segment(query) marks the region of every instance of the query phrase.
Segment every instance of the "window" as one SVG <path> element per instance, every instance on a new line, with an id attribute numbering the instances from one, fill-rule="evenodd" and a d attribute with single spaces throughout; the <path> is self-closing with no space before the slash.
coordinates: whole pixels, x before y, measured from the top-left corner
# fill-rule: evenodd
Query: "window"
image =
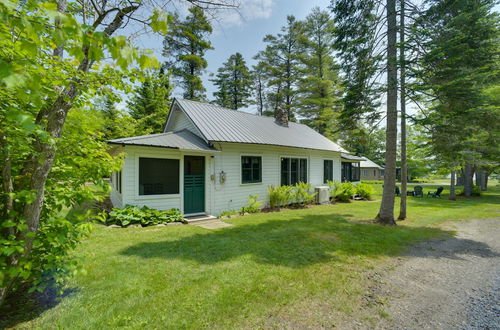
<path id="1" fill-rule="evenodd" d="M 326 183 L 328 181 L 333 181 L 333 160 L 324 160 L 324 183 Z"/>
<path id="2" fill-rule="evenodd" d="M 140 158 L 139 159 L 139 195 L 179 194 L 179 160 L 175 159 Z"/>
<path id="3" fill-rule="evenodd" d="M 258 156 L 241 156 L 241 180 L 242 184 L 254 183 L 258 183 L 262 182 L 262 157 Z"/>
<path id="4" fill-rule="evenodd" d="M 386 170 L 382 169 L 380 171 L 380 176 L 384 176 L 385 175 L 385 171 Z"/>
<path id="5" fill-rule="evenodd" d="M 293 185 L 299 182 L 307 182 L 307 159 L 301 158 L 281 158 L 281 185 Z"/>
<path id="6" fill-rule="evenodd" d="M 116 179 L 117 177 L 116 184 L 116 189 L 121 195 L 122 191 L 122 171 L 118 171 L 120 172 L 116 172 Z"/>
<path id="7" fill-rule="evenodd" d="M 369 175 L 369 171 L 367 170 L 363 170 L 363 176 L 368 177 Z"/>

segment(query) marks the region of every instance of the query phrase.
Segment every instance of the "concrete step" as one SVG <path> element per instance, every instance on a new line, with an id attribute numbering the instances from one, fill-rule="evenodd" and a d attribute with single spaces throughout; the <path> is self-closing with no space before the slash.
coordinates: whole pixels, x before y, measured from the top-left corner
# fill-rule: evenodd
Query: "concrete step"
<path id="1" fill-rule="evenodd" d="M 210 215 L 199 215 L 197 216 L 189 216 L 184 218 L 184 219 L 188 224 L 199 223 L 216 220 L 218 219 L 214 216 Z"/>

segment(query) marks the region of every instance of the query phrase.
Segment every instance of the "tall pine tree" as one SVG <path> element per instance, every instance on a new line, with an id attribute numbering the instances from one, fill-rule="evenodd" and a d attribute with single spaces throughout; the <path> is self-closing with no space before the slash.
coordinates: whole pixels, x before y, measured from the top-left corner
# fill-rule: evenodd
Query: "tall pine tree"
<path id="1" fill-rule="evenodd" d="M 143 82 L 135 90 L 132 97 L 128 102 L 128 107 L 130 115 L 137 121 L 137 133 L 141 135 L 152 133 L 160 133 L 163 129 L 164 124 L 170 108 L 170 98 L 171 87 L 168 75 L 164 73 L 163 69 L 156 71 L 149 71 L 145 73 Z"/>
<path id="2" fill-rule="evenodd" d="M 303 52 L 300 57 L 303 67 L 298 86 L 298 100 L 300 111 L 300 115 L 305 118 L 301 121 L 326 136 L 332 138 L 340 110 L 340 104 L 339 100 L 341 96 L 340 82 L 333 58 L 334 24 L 329 13 L 316 7 L 312 11 L 306 18 L 303 24 L 303 29 L 300 41 L 303 46 Z"/>
<path id="3" fill-rule="evenodd" d="M 263 40 L 267 44 L 266 49 L 258 53 L 255 57 L 266 73 L 267 79 L 267 86 L 269 87 L 268 100 L 275 114 L 278 110 L 283 109 L 287 111 L 289 119 L 294 119 L 294 105 L 296 104 L 297 90 L 297 86 L 299 79 L 300 58 L 302 51 L 302 45 L 299 40 L 301 37 L 301 25 L 294 16 L 288 16 L 286 25 L 281 28 L 281 32 L 276 35 L 267 35 Z"/>
<path id="4" fill-rule="evenodd" d="M 205 100 L 205 90 L 201 77 L 208 64 L 204 57 L 207 50 L 213 49 L 211 42 L 207 39 L 212 32 L 212 27 L 202 9 L 196 6 L 189 8 L 189 14 L 184 20 L 180 20 L 176 14 L 169 25 L 170 29 L 164 40 L 163 55 L 168 58 L 165 66 L 171 71 L 173 76 L 179 83 L 183 90 L 183 94 L 184 98 L 192 100 Z"/>
<path id="5" fill-rule="evenodd" d="M 218 89 L 214 94 L 216 103 L 222 106 L 236 110 L 243 108 L 249 105 L 251 101 L 251 96 L 253 83 L 251 75 L 244 59 L 240 53 L 232 54 L 220 69 L 219 68 L 215 79 L 212 80 Z"/>

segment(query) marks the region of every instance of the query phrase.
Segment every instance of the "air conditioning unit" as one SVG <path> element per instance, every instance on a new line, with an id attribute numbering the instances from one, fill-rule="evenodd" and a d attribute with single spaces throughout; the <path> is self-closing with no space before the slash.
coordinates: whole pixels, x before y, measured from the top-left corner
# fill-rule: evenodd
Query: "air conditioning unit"
<path id="1" fill-rule="evenodd" d="M 328 186 L 317 186 L 319 187 L 315 187 L 316 197 L 316 203 L 319 204 L 326 204 L 330 202 L 330 190 Z"/>

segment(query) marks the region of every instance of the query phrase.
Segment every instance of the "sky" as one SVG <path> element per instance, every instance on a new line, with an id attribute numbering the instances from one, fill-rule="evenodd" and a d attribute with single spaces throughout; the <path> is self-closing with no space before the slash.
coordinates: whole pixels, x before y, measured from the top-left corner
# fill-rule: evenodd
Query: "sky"
<path id="1" fill-rule="evenodd" d="M 208 67 L 203 77 L 204 85 L 207 90 L 207 99 L 213 99 L 214 85 L 209 81 L 211 73 L 216 73 L 218 68 L 226 61 L 229 56 L 237 52 L 242 54 L 250 68 L 254 61 L 252 57 L 259 51 L 264 49 L 265 45 L 262 40 L 267 34 L 277 34 L 280 30 L 281 26 L 285 25 L 287 15 L 293 15 L 300 20 L 306 17 L 314 7 L 327 8 L 331 0 L 241 0 L 241 5 L 237 10 L 229 9 L 218 12 L 216 18 L 212 20 L 214 30 L 210 38 L 214 50 L 207 51 L 206 56 Z M 137 41 L 137 45 L 142 48 L 151 48 L 161 61 L 165 59 L 161 56 L 162 38 L 155 35 L 150 34 L 140 37 Z M 173 96 L 182 98 L 182 90 L 175 89 Z M 178 8 L 181 14 L 185 12 L 185 8 Z M 251 107 L 246 111 L 255 112 L 255 108 Z"/>

